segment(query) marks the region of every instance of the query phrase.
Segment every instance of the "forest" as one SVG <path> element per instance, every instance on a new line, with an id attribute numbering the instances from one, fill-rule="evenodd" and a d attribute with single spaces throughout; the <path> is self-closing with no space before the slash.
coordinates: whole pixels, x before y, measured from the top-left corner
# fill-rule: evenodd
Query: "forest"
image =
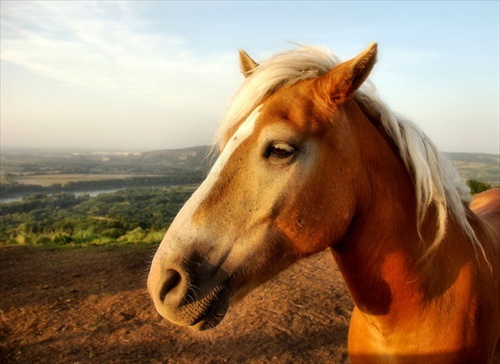
<path id="1" fill-rule="evenodd" d="M 96 245 L 112 243 L 128 243 L 132 242 L 159 243 L 169 225 L 181 207 L 194 191 L 193 187 L 179 187 L 175 188 L 131 188 L 112 193 L 104 193 L 92 198 L 87 195 L 76 196 L 70 193 L 42 194 L 35 194 L 23 197 L 21 201 L 0 204 L 0 243 L 40 245 Z"/>
<path id="2" fill-rule="evenodd" d="M 202 146 L 183 149 L 142 152 L 124 152 L 25 150 L 2 150 L 0 169 L 0 197 L 6 201 L 12 198 L 15 202 L 0 202 L 0 244 L 79 246 L 134 242 L 159 243 L 169 225 L 183 204 L 205 177 L 211 161 L 207 156 L 210 152 L 210 146 Z M 100 191 L 114 189 L 119 191 L 102 193 L 94 197 L 89 196 L 95 191 Z"/>
<path id="3" fill-rule="evenodd" d="M 159 243 L 176 214 L 194 191 L 196 187 L 185 187 L 150 188 L 146 187 L 125 189 L 112 193 L 104 193 L 94 197 L 69 193 L 45 194 L 41 193 L 24 196 L 21 201 L 0 204 L 0 244 L 58 245 L 81 246 L 115 243 Z M 469 179 L 468 184 L 473 193 L 478 193 L 493 187 L 489 183 Z"/>
<path id="4" fill-rule="evenodd" d="M 22 194 L 72 192 L 78 191 L 108 189 L 147 186 L 179 186 L 200 183 L 205 176 L 205 171 L 172 171 L 159 176 L 146 176 L 115 179 L 110 178 L 106 179 L 87 181 L 83 180 L 79 181 L 70 181 L 64 184 L 56 183 L 46 186 L 32 184 L 10 183 L 0 183 L 0 196 L 5 197 L 14 196 Z"/>

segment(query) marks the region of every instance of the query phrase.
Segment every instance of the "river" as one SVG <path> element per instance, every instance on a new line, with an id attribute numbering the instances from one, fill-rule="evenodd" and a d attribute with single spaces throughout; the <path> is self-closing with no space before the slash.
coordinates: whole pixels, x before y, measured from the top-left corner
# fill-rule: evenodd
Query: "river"
<path id="1" fill-rule="evenodd" d="M 126 186 L 128 187 L 114 188 L 94 190 L 70 191 L 62 191 L 56 193 L 68 193 L 73 194 L 76 196 L 87 194 L 91 197 L 94 197 L 104 193 L 113 193 L 122 190 L 132 188 L 142 188 L 140 187 L 136 187 Z M 12 196 L 6 197 L 0 197 L 0 204 L 4 203 L 17 202 L 21 201 L 23 197 L 35 194 L 48 194 L 46 195 L 54 194 L 54 192 L 45 192 L 42 191 L 38 192 L 31 192 Z M 161 186 L 144 186 L 144 188 L 170 188 L 181 187 L 179 186 L 167 186 L 163 185 Z"/>
<path id="2" fill-rule="evenodd" d="M 57 193 L 68 193 L 73 194 L 76 196 L 87 194 L 91 197 L 94 197 L 103 193 L 113 193 L 126 188 L 115 188 L 113 189 L 94 190 L 88 191 L 82 191 L 60 192 Z M 54 194 L 54 192 L 33 192 L 7 197 L 0 197 L 0 204 L 3 203 L 17 202 L 21 201 L 23 197 L 35 194 Z"/>

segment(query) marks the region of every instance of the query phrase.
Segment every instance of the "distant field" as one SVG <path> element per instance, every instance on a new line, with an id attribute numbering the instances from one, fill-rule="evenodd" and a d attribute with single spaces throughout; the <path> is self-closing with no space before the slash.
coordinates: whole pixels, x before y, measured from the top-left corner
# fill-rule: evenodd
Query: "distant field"
<path id="1" fill-rule="evenodd" d="M 16 182 L 20 184 L 33 185 L 39 185 L 45 187 L 50 186 L 54 184 L 59 184 L 64 185 L 69 182 L 90 181 L 96 181 L 118 179 L 122 179 L 134 177 L 141 177 L 141 175 L 133 174 L 42 174 L 38 175 L 19 176 L 12 179 Z"/>
<path id="2" fill-rule="evenodd" d="M 471 179 L 473 179 L 489 183 L 495 186 L 500 184 L 500 156 L 497 155 L 485 154 L 449 153 L 444 154 L 450 159 L 464 181 Z"/>
<path id="3" fill-rule="evenodd" d="M 9 183 L 9 182 L 6 177 L 5 173 L 1 172 L 3 173 L 0 173 L 0 183 Z"/>
<path id="4" fill-rule="evenodd" d="M 97 182 L 105 180 L 117 180 L 138 177 L 176 176 L 188 174 L 196 174 L 197 180 L 189 183 L 198 183 L 200 178 L 209 170 L 210 158 L 205 158 L 211 149 L 207 146 L 201 146 L 176 150 L 166 150 L 137 153 L 93 152 L 78 153 L 67 151 L 2 151 L 0 158 L 0 183 L 5 184 L 16 182 L 21 185 L 36 185 L 46 187 L 56 184 L 64 185 L 70 182 Z M 474 179 L 496 185 L 500 184 L 500 156 L 492 154 L 470 153 L 444 153 L 446 157 L 452 161 L 464 182 L 470 179 Z"/>

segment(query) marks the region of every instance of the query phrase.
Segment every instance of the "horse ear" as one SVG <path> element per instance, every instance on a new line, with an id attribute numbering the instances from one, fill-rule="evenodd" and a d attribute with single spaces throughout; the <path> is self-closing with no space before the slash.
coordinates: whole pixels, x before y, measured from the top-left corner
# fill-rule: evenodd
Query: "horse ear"
<path id="1" fill-rule="evenodd" d="M 326 96 L 331 101 L 337 104 L 340 104 L 346 100 L 352 93 L 358 89 L 367 78 L 376 62 L 377 48 L 377 43 L 371 43 L 365 50 L 356 57 L 335 67 L 319 79 L 321 89 L 322 87 L 326 92 Z"/>
<path id="2" fill-rule="evenodd" d="M 258 65 L 244 50 L 239 50 L 240 62 L 240 69 L 243 74 L 246 78 L 250 76 L 252 72 Z"/>

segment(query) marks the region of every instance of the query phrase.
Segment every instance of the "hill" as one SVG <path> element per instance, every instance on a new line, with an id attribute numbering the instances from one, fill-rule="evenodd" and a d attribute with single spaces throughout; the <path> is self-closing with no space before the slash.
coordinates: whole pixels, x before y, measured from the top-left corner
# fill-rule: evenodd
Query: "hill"
<path id="1" fill-rule="evenodd" d="M 181 149 L 163 150 L 153 151 L 141 153 L 139 159 L 141 162 L 167 166 L 168 167 L 192 169 L 207 168 L 210 164 L 211 158 L 209 157 L 211 148 L 208 146 L 199 146 L 197 147 L 185 148 Z"/>
<path id="2" fill-rule="evenodd" d="M 145 152 L 73 151 L 25 150 L 12 150 L 2 151 L 0 169 L 1 175 L 0 182 L 0 199 L 11 200 L 27 194 L 38 193 L 73 192 L 84 192 L 145 186 L 174 186 L 199 184 L 205 177 L 210 165 L 208 155 L 210 148 L 205 146 L 181 149 Z"/>
<path id="3" fill-rule="evenodd" d="M 0 169 L 2 183 L 38 184 L 35 181 L 44 175 L 77 175 L 76 178 L 86 178 L 90 175 L 94 176 L 99 175 L 99 179 L 123 179 L 131 177 L 158 176 L 171 175 L 175 173 L 192 172 L 207 173 L 214 159 L 210 155 L 210 146 L 198 146 L 189 148 L 160 150 L 143 152 L 62 151 L 34 150 L 2 150 Z M 458 170 L 463 180 L 474 179 L 496 185 L 500 183 L 500 156 L 491 154 L 467 153 L 444 153 L 446 157 L 450 159 Z"/>
<path id="4" fill-rule="evenodd" d="M 3 179 L 10 173 L 14 175 L 47 174 L 66 174 L 71 173 L 92 174 L 107 173 L 111 174 L 124 173 L 137 173 L 156 174 L 177 169 L 192 170 L 207 168 L 206 157 L 210 149 L 206 146 L 195 147 L 180 149 L 143 152 L 84 151 L 66 150 L 2 150 L 0 169 Z"/>
<path id="5" fill-rule="evenodd" d="M 473 153 L 443 153 L 447 158 L 451 160 L 455 167 L 458 171 L 463 180 L 473 179 L 489 183 L 493 185 L 500 185 L 500 155 Z"/>
<path id="6" fill-rule="evenodd" d="M 469 153 L 450 152 L 442 154 L 451 161 L 464 181 L 474 179 L 486 182 L 495 185 L 500 184 L 500 155 L 477 153 Z M 188 148 L 176 150 L 162 150 L 143 153 L 138 160 L 145 162 L 180 168 L 195 168 L 208 167 L 212 159 L 206 157 L 210 150 L 206 145 L 194 148 Z"/>

